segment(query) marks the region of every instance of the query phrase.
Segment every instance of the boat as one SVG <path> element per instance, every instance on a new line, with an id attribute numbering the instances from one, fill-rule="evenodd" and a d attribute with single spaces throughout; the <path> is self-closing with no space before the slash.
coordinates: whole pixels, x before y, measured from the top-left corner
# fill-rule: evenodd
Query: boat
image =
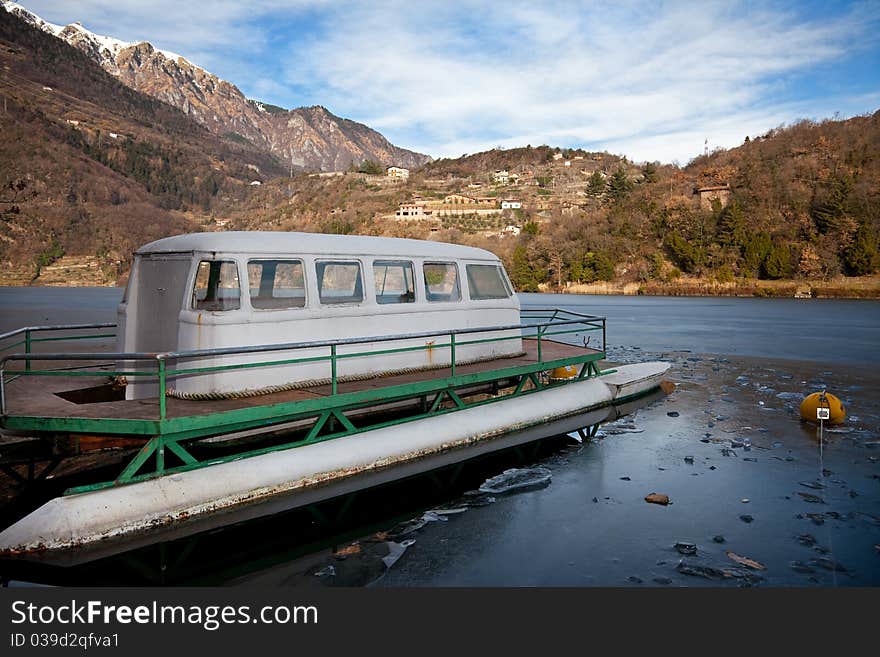
<path id="1" fill-rule="evenodd" d="M 243 515 L 257 516 L 312 503 L 532 439 L 542 432 L 574 431 L 610 408 L 655 391 L 669 366 L 666 362 L 640 363 L 605 369 L 606 318 L 554 308 L 522 309 L 501 261 L 489 251 L 454 244 L 393 238 L 265 232 L 183 234 L 149 243 L 137 251 L 116 324 L 27 327 L 0 336 L 25 350 L 0 358 L 0 427 L 60 444 L 134 445 L 130 459 L 113 479 L 71 487 L 0 532 L 0 558 L 77 560 L 168 535 L 199 531 Z M 37 348 L 63 339 L 104 339 L 115 334 L 116 349 L 49 352 Z"/>

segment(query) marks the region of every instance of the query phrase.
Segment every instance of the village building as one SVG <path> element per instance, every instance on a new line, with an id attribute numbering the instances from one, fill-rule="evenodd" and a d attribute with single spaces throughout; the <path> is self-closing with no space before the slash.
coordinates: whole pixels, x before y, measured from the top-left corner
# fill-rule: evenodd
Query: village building
<path id="1" fill-rule="evenodd" d="M 394 166 L 387 167 L 386 173 L 387 177 L 392 178 L 397 178 L 405 180 L 408 179 L 410 173 L 408 169 Z"/>
<path id="2" fill-rule="evenodd" d="M 508 184 L 510 180 L 510 173 L 506 170 L 496 170 L 492 175 L 493 181 L 498 184 Z"/>
<path id="3" fill-rule="evenodd" d="M 414 219 L 430 217 L 432 215 L 432 211 L 426 209 L 423 203 L 406 203 L 399 205 L 399 209 L 395 212 L 395 216 L 399 219 Z"/>
<path id="4" fill-rule="evenodd" d="M 500 236 L 503 237 L 514 237 L 520 235 L 521 231 L 521 227 L 514 225 L 508 225 L 501 231 Z"/>
<path id="5" fill-rule="evenodd" d="M 731 191 L 729 184 L 723 184 L 721 185 L 714 185 L 695 188 L 694 194 L 699 194 L 700 198 L 700 206 L 704 209 L 711 209 L 714 201 L 718 200 L 722 207 L 726 207 L 729 202 Z"/>
<path id="6" fill-rule="evenodd" d="M 553 160 L 556 161 L 561 160 L 563 157 L 562 153 L 561 153 L 558 152 L 553 154 Z"/>
<path id="7" fill-rule="evenodd" d="M 522 209 L 522 202 L 518 200 L 512 199 L 503 199 L 501 202 L 501 209 Z"/>

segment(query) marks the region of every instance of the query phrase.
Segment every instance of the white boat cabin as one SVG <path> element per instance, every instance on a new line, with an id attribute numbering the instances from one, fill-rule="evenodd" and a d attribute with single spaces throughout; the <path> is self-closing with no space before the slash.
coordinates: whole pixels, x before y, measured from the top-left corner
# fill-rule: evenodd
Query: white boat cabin
<path id="1" fill-rule="evenodd" d="M 520 321 L 519 302 L 499 259 L 487 250 L 444 243 L 406 239 L 281 232 L 225 232 L 188 234 L 162 239 L 146 245 L 136 251 L 128 285 L 118 311 L 120 352 L 167 352 L 382 336 L 516 324 Z M 240 393 L 329 378 L 332 370 L 328 360 L 169 377 L 168 389 L 185 396 Z M 442 347 L 338 359 L 337 376 L 367 375 L 403 369 L 436 367 L 450 362 L 450 348 Z M 461 342 L 504 336 L 508 339 L 456 347 L 456 364 L 517 354 L 522 352 L 519 330 L 460 335 Z M 329 347 L 183 359 L 168 366 L 179 369 L 328 356 Z M 428 338 L 338 346 L 338 355 L 449 343 L 448 335 Z M 129 399 L 155 396 L 158 391 L 156 380 L 130 376 L 126 394 Z"/>

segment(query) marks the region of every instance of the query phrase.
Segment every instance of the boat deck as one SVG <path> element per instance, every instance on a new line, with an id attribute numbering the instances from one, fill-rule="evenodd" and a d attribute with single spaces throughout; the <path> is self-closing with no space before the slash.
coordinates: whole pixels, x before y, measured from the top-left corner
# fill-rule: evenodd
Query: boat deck
<path id="1" fill-rule="evenodd" d="M 160 398 L 136 400 L 103 401 L 89 403 L 76 403 L 58 395 L 105 384 L 107 375 L 97 373 L 95 377 L 71 376 L 21 376 L 5 386 L 7 415 L 23 417 L 155 420 L 159 417 Z M 283 391 L 251 397 L 217 400 L 190 400 L 166 397 L 166 417 L 170 419 L 196 416 L 328 397 L 332 395 L 331 385 L 327 384 L 295 390 Z M 444 368 L 390 376 L 378 377 L 362 381 L 340 382 L 337 387 L 337 394 L 365 391 L 438 379 L 451 376 L 451 368 Z M 532 339 L 523 339 L 524 354 L 480 363 L 456 365 L 456 376 L 537 364 L 537 342 Z M 542 360 L 546 362 L 602 353 L 594 349 L 546 340 L 542 340 Z"/>

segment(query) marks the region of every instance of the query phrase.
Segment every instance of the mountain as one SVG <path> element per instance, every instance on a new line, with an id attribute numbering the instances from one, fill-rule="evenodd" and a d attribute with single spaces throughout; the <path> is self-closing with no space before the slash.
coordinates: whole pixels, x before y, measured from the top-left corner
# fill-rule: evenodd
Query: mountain
<path id="1" fill-rule="evenodd" d="M 216 134 L 232 140 L 249 142 L 268 151 L 287 165 L 302 169 L 324 171 L 343 170 L 369 159 L 383 164 L 414 168 L 432 160 L 427 156 L 394 146 L 379 133 L 362 124 L 335 116 L 322 106 L 304 107 L 287 111 L 247 99 L 236 86 L 193 64 L 178 54 L 156 49 L 149 42 L 127 43 L 114 38 L 95 34 L 77 23 L 61 27 L 47 22 L 18 4 L 3 0 L 2 5 L 6 10 L 35 27 L 55 36 L 76 48 L 126 85 L 176 107 Z"/>
<path id="2" fill-rule="evenodd" d="M 238 143 L 219 137 L 176 108 L 126 86 L 77 49 L 47 33 L 37 24 L 27 24 L 11 13 L 0 11 L 0 284 L 25 283 L 63 257 L 86 258 L 110 283 L 125 275 L 132 251 L 143 243 L 172 234 L 200 229 L 219 203 L 253 189 L 249 183 L 288 174 L 275 157 L 248 142 Z"/>

